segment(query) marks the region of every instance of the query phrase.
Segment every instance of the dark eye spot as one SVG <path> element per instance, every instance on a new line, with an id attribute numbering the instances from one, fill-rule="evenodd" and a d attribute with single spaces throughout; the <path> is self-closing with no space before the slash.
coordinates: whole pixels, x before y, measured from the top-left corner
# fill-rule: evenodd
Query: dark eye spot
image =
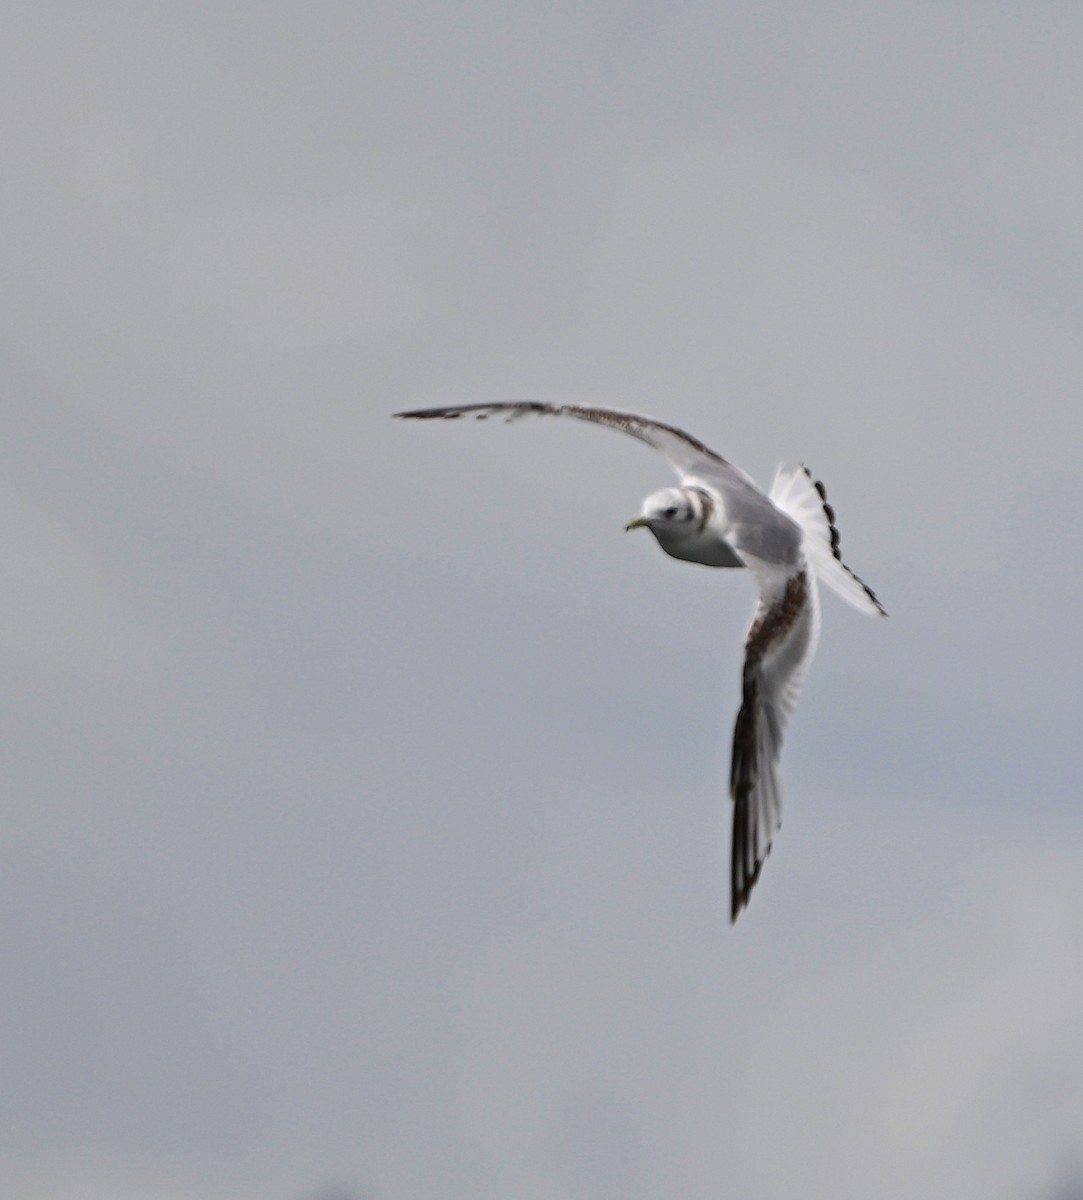
<path id="1" fill-rule="evenodd" d="M 665 518 L 670 519 L 674 518 L 677 514 L 678 510 L 677 506 L 671 505 L 665 509 L 663 514 Z"/>

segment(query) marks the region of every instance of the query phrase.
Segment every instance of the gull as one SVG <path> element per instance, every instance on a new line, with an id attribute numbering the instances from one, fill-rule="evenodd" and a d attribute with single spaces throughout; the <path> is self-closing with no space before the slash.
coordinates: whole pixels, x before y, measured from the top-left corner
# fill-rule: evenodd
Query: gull
<path id="1" fill-rule="evenodd" d="M 729 791 L 733 803 L 731 849 L 731 923 L 747 905 L 781 823 L 782 803 L 779 761 L 784 732 L 815 650 L 821 624 L 817 582 L 822 582 L 857 609 L 870 615 L 888 615 L 872 590 L 842 561 L 834 513 L 822 484 L 803 466 L 778 469 L 769 492 L 764 493 L 750 477 L 684 430 L 654 419 L 604 408 L 523 400 L 420 409 L 396 413 L 397 418 L 428 420 L 503 415 L 509 421 L 530 415 L 566 416 L 622 431 L 660 452 L 676 471 L 680 485 L 653 492 L 643 501 L 640 514 L 626 524 L 626 530 L 646 528 L 672 558 L 719 568 L 748 568 L 760 592 L 745 643 L 740 705 L 733 734 Z"/>

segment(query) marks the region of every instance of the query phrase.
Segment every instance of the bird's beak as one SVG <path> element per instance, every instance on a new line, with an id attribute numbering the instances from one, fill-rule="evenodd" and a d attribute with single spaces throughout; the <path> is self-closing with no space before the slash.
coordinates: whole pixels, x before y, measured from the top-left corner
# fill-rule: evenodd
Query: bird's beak
<path id="1" fill-rule="evenodd" d="M 625 532 L 641 527 L 648 527 L 648 521 L 643 515 L 628 522 L 625 528 Z"/>

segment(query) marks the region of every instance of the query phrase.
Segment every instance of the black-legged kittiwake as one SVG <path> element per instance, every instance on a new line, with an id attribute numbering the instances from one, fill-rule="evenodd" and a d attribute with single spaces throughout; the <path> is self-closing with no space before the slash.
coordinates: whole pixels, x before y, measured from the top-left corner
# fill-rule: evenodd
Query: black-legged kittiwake
<path id="1" fill-rule="evenodd" d="M 763 492 L 749 476 L 680 429 L 652 419 L 602 408 L 521 401 L 431 408 L 397 413 L 397 417 L 419 419 L 485 418 L 500 414 L 512 419 L 531 414 L 567 416 L 621 430 L 661 452 L 676 470 L 681 484 L 652 493 L 643 502 L 641 512 L 625 528 L 649 528 L 663 550 L 672 557 L 716 567 L 749 568 L 760 593 L 746 641 L 741 704 L 734 729 L 730 781 L 733 815 L 731 854 L 731 921 L 746 906 L 781 822 L 781 793 L 778 765 L 783 734 L 817 643 L 820 620 L 817 581 L 821 581 L 855 607 L 868 614 L 887 616 L 876 595 L 842 562 L 834 514 L 822 486 L 804 467 L 779 469 L 768 494 Z"/>

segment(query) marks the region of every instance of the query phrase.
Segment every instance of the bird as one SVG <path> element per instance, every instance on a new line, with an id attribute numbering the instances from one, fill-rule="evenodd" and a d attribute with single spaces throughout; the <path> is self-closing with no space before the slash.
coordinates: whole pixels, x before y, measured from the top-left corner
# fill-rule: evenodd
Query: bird
<path id="1" fill-rule="evenodd" d="M 780 756 L 784 733 L 815 650 L 820 630 L 819 584 L 823 583 L 860 612 L 886 618 L 887 612 L 873 591 L 842 560 L 835 514 L 822 483 L 803 465 L 778 469 L 767 493 L 744 472 L 679 427 L 651 418 L 608 408 L 523 400 L 424 408 L 394 413 L 395 418 L 424 421 L 503 416 L 508 421 L 530 416 L 569 417 L 623 432 L 661 453 L 675 470 L 680 485 L 651 492 L 625 530 L 648 529 L 667 556 L 720 569 L 748 569 L 759 591 L 745 642 L 740 704 L 733 732 L 729 787 L 732 809 L 730 869 L 730 919 L 732 924 L 747 906 L 782 820 Z"/>

